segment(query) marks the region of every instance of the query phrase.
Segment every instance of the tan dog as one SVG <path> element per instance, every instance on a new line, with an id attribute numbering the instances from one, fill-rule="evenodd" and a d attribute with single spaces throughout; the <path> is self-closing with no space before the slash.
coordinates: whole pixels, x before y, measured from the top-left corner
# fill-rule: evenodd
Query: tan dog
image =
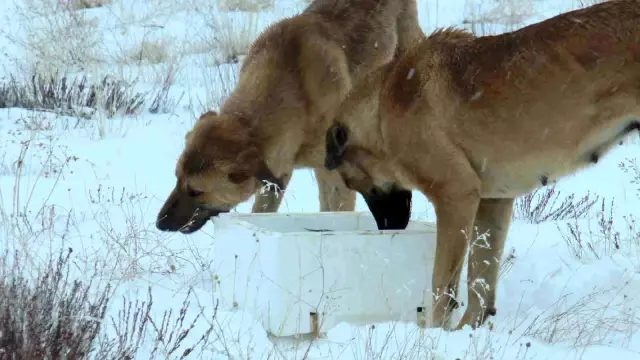
<path id="1" fill-rule="evenodd" d="M 437 248 L 433 279 L 434 305 L 432 312 L 434 325 L 445 325 L 453 307 L 449 300 L 454 297 L 469 239 L 478 245 L 471 248 L 468 271 L 469 303 L 458 328 L 466 325 L 481 326 L 494 311 L 499 264 L 510 222 L 514 198 L 597 162 L 623 137 L 640 127 L 640 0 L 617 0 L 566 13 L 516 31 L 496 36 L 475 37 L 462 31 L 447 29 L 435 32 L 399 59 L 384 82 L 378 108 L 370 107 L 340 116 L 327 134 L 327 169 L 338 169 L 350 188 L 363 192 L 393 188 L 418 189 L 433 203 L 437 217 Z M 489 233 L 488 243 L 478 241 L 473 229 L 479 234 Z"/>
<path id="2" fill-rule="evenodd" d="M 158 215 L 157 227 L 162 230 L 190 233 L 201 228 L 211 216 L 229 211 L 238 204 L 247 200 L 267 181 L 284 189 L 294 168 L 315 167 L 323 199 L 322 210 L 336 209 L 354 210 L 356 193 L 346 188 L 337 173 L 328 172 L 323 166 L 325 156 L 324 137 L 336 110 L 355 84 L 393 59 L 396 49 L 404 49 L 423 33 L 418 24 L 415 0 L 316 0 L 299 15 L 277 22 L 265 30 L 252 45 L 242 65 L 237 86 L 221 108 L 220 114 L 209 112 L 202 115 L 187 138 L 185 148 L 176 165 L 177 184 Z"/>

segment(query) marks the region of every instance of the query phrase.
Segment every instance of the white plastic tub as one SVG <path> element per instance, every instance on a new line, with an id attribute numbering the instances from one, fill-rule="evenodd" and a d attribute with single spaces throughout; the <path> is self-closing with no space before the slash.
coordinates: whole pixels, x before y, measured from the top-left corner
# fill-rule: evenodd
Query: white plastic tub
<path id="1" fill-rule="evenodd" d="M 418 307 L 424 307 L 426 314 L 430 314 L 431 298 L 431 279 L 436 240 L 435 224 L 412 221 L 404 231 L 378 231 L 371 213 L 354 212 L 311 213 L 225 214 L 214 219 L 215 235 L 215 255 L 217 291 L 221 309 L 239 308 L 252 314 L 271 335 L 282 336 L 326 331 L 340 322 L 363 323 L 390 321 L 416 321 Z M 317 319 L 318 325 L 311 324 Z"/>

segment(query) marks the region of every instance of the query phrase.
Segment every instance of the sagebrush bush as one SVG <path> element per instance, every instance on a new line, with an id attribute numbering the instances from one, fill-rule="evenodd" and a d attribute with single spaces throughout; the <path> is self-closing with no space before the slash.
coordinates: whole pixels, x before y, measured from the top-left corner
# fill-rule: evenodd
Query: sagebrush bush
<path id="1" fill-rule="evenodd" d="M 599 199 L 598 195 L 592 196 L 588 193 L 577 200 L 574 193 L 567 196 L 559 203 L 561 191 L 557 191 L 555 186 L 549 187 L 539 188 L 525 195 L 516 198 L 514 206 L 513 219 L 524 220 L 530 223 L 536 224 L 547 221 L 555 221 L 569 219 L 577 219 L 585 216 Z"/>
<path id="2" fill-rule="evenodd" d="M 274 0 L 218 0 L 218 4 L 221 11 L 235 11 L 254 12 L 258 12 L 272 8 L 273 8 L 274 4 Z"/>
<path id="3" fill-rule="evenodd" d="M 149 110 L 153 113 L 168 111 L 174 101 L 169 96 L 169 91 L 173 83 L 173 75 L 168 75 L 161 89 L 153 93 L 140 92 L 133 90 L 135 83 L 128 83 L 105 75 L 100 82 L 94 83 L 90 82 L 86 76 L 71 79 L 56 73 L 50 75 L 34 74 L 26 81 L 21 81 L 11 74 L 7 80 L 0 83 L 0 108 L 20 108 L 32 110 L 49 111 L 62 115 L 88 119 L 93 117 L 97 110 L 111 117 L 118 115 L 136 115 L 142 111 L 147 101 L 151 99 Z"/>
<path id="4" fill-rule="evenodd" d="M 179 355 L 178 359 L 184 359 L 196 354 L 196 348 L 203 349 L 209 342 L 210 335 L 213 333 L 217 307 L 216 303 L 211 319 L 204 319 L 203 309 L 199 311 L 191 321 L 186 321 L 190 302 L 191 291 L 188 291 L 177 315 L 172 310 L 164 311 L 160 324 L 151 315 L 153 304 L 152 288 L 148 286 L 147 301 L 136 300 L 135 303 L 122 297 L 122 302 L 116 318 L 110 317 L 109 324 L 115 335 L 101 334 L 94 355 L 94 359 L 132 359 L 142 355 L 140 350 L 147 337 L 147 333 L 151 333 L 150 337 L 153 341 L 153 345 L 149 353 L 149 360 L 157 359 L 160 354 L 169 359 L 173 355 Z M 195 326 L 202 321 L 209 321 L 204 331 L 193 334 Z M 186 346 L 187 339 L 190 335 L 194 340 Z"/>
<path id="5" fill-rule="evenodd" d="M 50 259 L 41 273 L 32 281 L 23 276 L 26 267 L 22 266 L 20 253 L 16 252 L 12 255 L 6 251 L 0 265 L 0 360 L 47 359 L 80 359 L 113 360 L 132 359 L 149 354 L 149 359 L 156 359 L 161 355 L 168 357 L 176 354 L 180 360 L 197 354 L 196 350 L 205 348 L 214 329 L 217 303 L 214 308 L 213 319 L 204 319 L 203 309 L 188 320 L 191 290 L 187 293 L 179 311 L 175 314 L 173 310 L 164 311 L 160 322 L 152 317 L 153 297 L 149 286 L 147 301 L 130 301 L 123 297 L 117 317 L 105 315 L 112 296 L 111 284 L 95 287 L 93 276 L 87 283 L 77 280 L 70 280 L 70 260 L 72 252 L 70 247 L 66 252 L 60 251 L 58 257 Z M 194 333 L 196 325 L 204 321 L 208 323 L 204 330 Z M 150 351 L 141 346 L 151 340 Z"/>
<path id="6" fill-rule="evenodd" d="M 5 251 L 4 257 L 0 262 L 0 360 L 45 359 L 80 359 L 86 357 L 92 351 L 93 343 L 100 331 L 111 293 L 111 288 L 108 284 L 98 290 L 98 296 L 91 293 L 94 289 L 93 278 L 87 283 L 69 278 L 72 249 L 70 247 L 65 254 L 62 250 L 56 259 L 52 257 L 33 282 L 23 275 L 25 270 L 21 263 L 21 256 L 17 253 L 11 254 Z"/>
<path id="7" fill-rule="evenodd" d="M 49 73 L 56 69 L 64 68 L 73 71 L 83 71 L 103 62 L 106 51 L 104 35 L 101 31 L 96 31 L 99 26 L 99 19 L 95 15 L 83 10 L 81 2 L 74 0 L 23 0 L 14 2 L 11 12 L 11 21 L 15 21 L 15 26 L 20 26 L 20 31 L 7 31 L 0 29 L 11 43 L 24 50 L 25 55 L 14 59 L 22 69 L 33 69 L 37 72 L 45 72 Z M 84 1 L 89 5 L 95 1 Z"/>
<path id="8" fill-rule="evenodd" d="M 78 10 L 94 8 L 102 7 L 112 2 L 112 0 L 60 0 L 71 9 Z"/>
<path id="9" fill-rule="evenodd" d="M 224 12 L 220 12 L 214 7 L 202 9 L 205 13 L 205 23 L 207 30 L 199 41 L 198 44 L 199 51 L 205 51 L 210 52 L 214 50 L 217 64 L 234 64 L 240 62 L 240 57 L 246 55 L 249 48 L 260 32 L 261 26 L 260 27 L 261 16 L 259 13 L 233 14 L 228 14 Z M 201 45 L 206 43 L 206 48 Z"/>

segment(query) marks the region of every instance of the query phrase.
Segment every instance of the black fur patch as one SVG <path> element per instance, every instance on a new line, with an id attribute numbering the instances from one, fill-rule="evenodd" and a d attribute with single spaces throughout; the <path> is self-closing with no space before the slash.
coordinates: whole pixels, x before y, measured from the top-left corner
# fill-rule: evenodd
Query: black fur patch
<path id="1" fill-rule="evenodd" d="M 412 192 L 408 190 L 393 186 L 390 191 L 383 192 L 375 188 L 366 193 L 361 193 L 367 205 L 375 220 L 379 230 L 404 230 L 408 225 L 411 213 L 412 196 Z"/>
<path id="2" fill-rule="evenodd" d="M 326 131 L 326 142 L 325 168 L 329 170 L 334 170 L 340 166 L 343 162 L 347 147 L 348 137 L 348 130 L 343 124 L 334 124 Z"/>
<path id="3" fill-rule="evenodd" d="M 540 178 L 540 179 L 542 186 L 546 186 L 548 183 L 548 177 L 546 175 L 542 175 Z"/>

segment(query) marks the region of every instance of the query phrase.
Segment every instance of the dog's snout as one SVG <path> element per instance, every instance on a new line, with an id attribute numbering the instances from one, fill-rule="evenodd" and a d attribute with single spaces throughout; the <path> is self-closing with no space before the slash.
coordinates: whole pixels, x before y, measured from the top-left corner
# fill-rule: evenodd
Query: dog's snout
<path id="1" fill-rule="evenodd" d="M 156 228 L 161 231 L 167 231 L 171 230 L 171 227 L 167 221 L 163 221 L 166 219 L 166 216 L 162 217 L 158 217 L 158 218 L 156 221 Z"/>
<path id="2" fill-rule="evenodd" d="M 210 217 L 215 217 L 223 213 L 227 213 L 231 211 L 229 210 L 213 208 L 207 208 L 206 210 L 207 212 L 207 216 Z"/>
<path id="3" fill-rule="evenodd" d="M 175 222 L 171 213 L 171 211 L 175 209 L 177 205 L 177 201 L 173 201 L 161 210 L 158 215 L 156 221 L 156 229 L 163 231 L 176 231 L 177 229 L 176 227 L 171 225 Z"/>

